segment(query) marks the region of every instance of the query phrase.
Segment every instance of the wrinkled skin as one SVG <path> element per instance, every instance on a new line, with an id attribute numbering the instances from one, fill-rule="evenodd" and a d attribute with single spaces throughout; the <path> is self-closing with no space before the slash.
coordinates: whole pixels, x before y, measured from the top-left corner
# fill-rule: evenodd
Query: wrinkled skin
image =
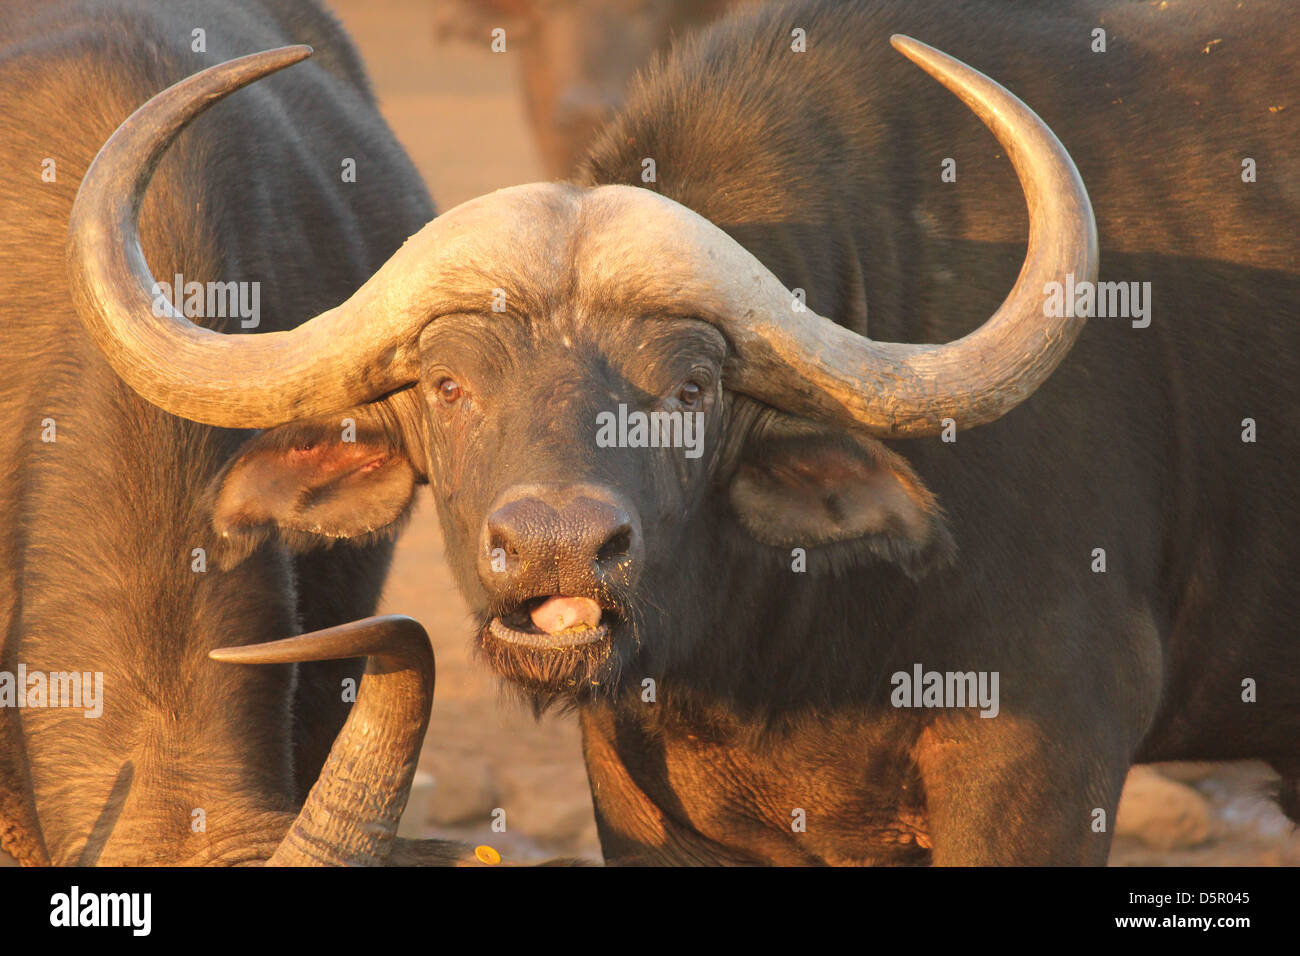
<path id="1" fill-rule="evenodd" d="M 878 2 L 834 13 L 809 4 L 716 26 L 639 86 L 588 157 L 584 183 L 639 183 L 642 156 L 657 158 L 659 190 L 721 225 L 820 313 L 883 341 L 952 341 L 995 310 L 1023 261 L 1024 203 L 1006 161 L 978 122 L 888 52 L 887 34 L 906 31 L 970 62 L 1024 97 L 1063 138 L 1095 200 L 1105 280 L 1153 282 L 1160 309 L 1149 329 L 1098 317 L 1040 392 L 1001 421 L 945 441 L 884 442 L 790 416 L 728 390 L 726 343 L 682 302 L 582 298 L 581 260 L 556 255 L 579 238 L 563 221 L 546 247 L 525 248 L 484 285 L 529 277 L 507 312 L 440 316 L 424 333 L 421 383 L 362 410 L 375 454 L 410 461 L 413 481 L 430 483 L 456 577 L 483 625 L 475 638 L 487 661 L 539 706 L 558 701 L 578 708 L 603 849 L 610 862 L 775 863 L 1103 864 L 1123 777 L 1133 760 L 1263 758 L 1283 774 L 1282 806 L 1299 817 L 1300 651 L 1289 637 L 1300 606 L 1284 570 L 1295 560 L 1300 517 L 1284 467 L 1300 450 L 1283 412 L 1295 403 L 1296 196 L 1285 175 L 1238 190 L 1231 162 L 1243 142 L 1284 169 L 1296 138 L 1295 110 L 1266 114 L 1257 107 L 1295 88 L 1295 34 L 1276 35 L 1282 8 L 1234 11 L 1222 26 L 1149 7 L 1085 4 L 1068 16 L 1030 4 Z M 706 415 L 704 455 L 688 461 L 679 449 L 599 448 L 596 416 L 621 404 L 647 412 L 691 401 Z M 891 673 L 924 669 L 999 673 L 1000 712 L 891 707 Z M 608 634 L 547 648 L 499 638 L 493 619 L 526 628 L 532 598 L 583 597 L 601 605 Z M 1231 32 L 1243 61 L 1272 64 L 1247 76 L 1202 55 L 1192 38 Z M 1102 15 L 1130 52 L 1097 58 L 1082 40 Z M 623 511 L 642 540 L 607 550 L 595 524 Z M 367 495 L 363 475 L 353 493 L 397 518 L 410 490 L 389 483 Z M 523 547 L 496 572 L 488 559 L 494 520 Z M 1256 417 L 1268 447 L 1240 442 L 1244 416 Z M 324 421 L 287 426 L 296 441 L 330 434 Z M 791 27 L 808 29 L 808 53 L 787 52 Z M 1242 702 L 1243 677 L 1268 683 L 1255 703 Z M 956 157 L 958 182 L 940 181 L 939 161 Z M 598 505 L 566 510 L 574 487 Z M 1096 547 L 1109 554 L 1107 573 L 1091 569 Z M 272 430 L 253 449 L 284 444 Z"/>

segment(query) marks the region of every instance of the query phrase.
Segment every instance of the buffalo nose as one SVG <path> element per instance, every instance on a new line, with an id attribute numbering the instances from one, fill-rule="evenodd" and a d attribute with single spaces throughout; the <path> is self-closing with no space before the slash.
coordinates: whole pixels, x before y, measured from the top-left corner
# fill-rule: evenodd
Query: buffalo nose
<path id="1" fill-rule="evenodd" d="M 543 594 L 582 595 L 598 592 L 608 585 L 630 586 L 638 575 L 642 550 L 641 531 L 632 509 L 611 490 L 585 485 L 577 489 L 522 488 L 502 495 L 486 520 L 479 569 L 484 583 L 494 594 L 530 597 Z"/>

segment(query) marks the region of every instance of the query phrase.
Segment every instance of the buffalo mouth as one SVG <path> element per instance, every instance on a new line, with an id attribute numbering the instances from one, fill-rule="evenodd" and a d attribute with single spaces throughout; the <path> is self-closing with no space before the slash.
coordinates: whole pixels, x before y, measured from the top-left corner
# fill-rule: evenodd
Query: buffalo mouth
<path id="1" fill-rule="evenodd" d="M 478 635 L 478 652 L 487 664 L 529 699 L 538 714 L 559 701 L 577 698 L 590 698 L 616 686 L 620 669 L 617 637 L 625 619 L 614 609 L 602 607 L 590 599 L 558 595 L 538 596 L 487 618 Z"/>
<path id="2" fill-rule="evenodd" d="M 493 638 L 504 643 L 533 650 L 563 650 L 584 647 L 606 641 L 617 622 L 617 615 L 589 598 L 564 595 L 547 595 L 533 598 L 521 604 L 510 612 L 492 617 L 488 622 L 487 631 Z"/>

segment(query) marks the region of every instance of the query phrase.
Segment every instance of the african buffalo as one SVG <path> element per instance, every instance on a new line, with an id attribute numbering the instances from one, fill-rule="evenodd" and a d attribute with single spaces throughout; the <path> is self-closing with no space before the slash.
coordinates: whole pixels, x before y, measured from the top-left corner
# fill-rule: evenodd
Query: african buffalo
<path id="1" fill-rule="evenodd" d="M 880 1 L 854 4 L 799 2 L 720 21 L 646 74 L 590 154 L 579 183 L 518 186 L 463 204 L 424 227 L 348 301 L 277 337 L 220 337 L 151 315 L 132 217 L 104 203 L 88 206 L 72 225 L 82 316 L 117 371 L 150 402 L 214 426 L 272 427 L 247 450 L 282 498 L 315 481 L 294 450 L 336 443 L 341 413 L 387 437 L 392 478 L 347 488 L 312 531 L 347 537 L 401 516 L 414 481 L 429 480 L 458 582 L 478 615 L 481 653 L 540 706 L 557 701 L 578 707 L 602 844 L 607 860 L 676 863 L 1104 863 L 1124 773 L 1134 760 L 1265 758 L 1284 776 L 1283 807 L 1300 816 L 1300 650 L 1293 637 L 1300 600 L 1290 582 L 1300 530 L 1289 465 L 1296 460 L 1297 304 L 1297 30 L 1284 5 Z M 106 150 L 139 196 L 176 123 L 252 77 L 244 67 L 214 68 L 195 80 L 196 103 L 165 102 Z M 267 514 L 222 511 L 222 530 L 234 540 L 263 534 Z M 989 75 L 904 36 L 892 45 L 966 104 L 963 109 L 886 46 L 899 32 L 927 39 Z M 1023 95 L 1069 145 L 1068 153 L 1040 118 L 988 76 Z"/>
<path id="2" fill-rule="evenodd" d="M 213 527 L 232 512 L 248 520 L 283 507 L 307 523 L 351 482 L 365 483 L 377 450 L 363 429 L 353 444 L 293 450 L 294 461 L 313 474 L 311 502 L 274 498 L 276 488 L 261 488 L 254 507 L 248 481 L 260 462 L 239 452 L 249 434 L 197 425 L 160 412 L 122 384 L 78 321 L 65 261 L 68 223 L 78 186 L 101 145 L 140 102 L 206 65 L 270 46 L 309 40 L 318 50 L 313 63 L 251 90 L 197 123 L 159 167 L 140 218 L 144 257 L 175 289 L 187 314 L 214 317 L 203 292 L 235 290 L 211 325 L 276 333 L 349 294 L 434 212 L 422 183 L 379 115 L 358 55 L 333 19 L 314 2 L 118 3 L 4 3 L 0 17 L 0 244 L 7 257 L 0 279 L 0 406 L 6 413 L 0 491 L 0 841 L 8 854 L 27 864 L 373 863 L 391 859 L 451 861 L 460 851 L 437 844 L 392 848 L 428 715 L 433 673 L 428 637 L 410 619 L 386 618 L 334 627 L 373 612 L 392 546 L 379 540 L 296 558 L 281 541 L 228 546 Z M 110 157 L 88 174 L 111 204 L 123 198 Z M 291 665 L 252 667 L 211 661 L 209 651 L 325 628 L 321 633 L 221 652 L 221 660 Z M 345 701 L 345 679 L 362 677 L 358 657 L 373 657 L 354 705 Z M 348 158 L 356 160 L 355 182 L 339 173 Z M 143 293 L 157 305 L 171 297 L 154 288 Z"/>

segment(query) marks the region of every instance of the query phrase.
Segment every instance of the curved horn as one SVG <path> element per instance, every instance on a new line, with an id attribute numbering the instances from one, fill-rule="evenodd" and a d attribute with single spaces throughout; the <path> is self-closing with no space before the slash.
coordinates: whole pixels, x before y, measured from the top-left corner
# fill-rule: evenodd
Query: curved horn
<path id="1" fill-rule="evenodd" d="M 703 307 L 703 317 L 725 330 L 738 356 L 728 369 L 728 386 L 790 412 L 861 426 L 880 437 L 915 437 L 939 433 L 944 418 L 952 417 L 962 429 L 993 421 L 1032 394 L 1065 356 L 1083 327 L 1083 317 L 1044 317 L 1044 285 L 1073 274 L 1076 281 L 1095 281 L 1098 265 L 1096 228 L 1087 192 L 1069 155 L 1050 129 L 1021 101 L 997 83 L 963 63 L 911 38 L 894 36 L 892 45 L 962 99 L 981 119 L 1007 151 L 1026 196 L 1029 215 L 1028 252 L 1017 281 L 1001 307 L 978 330 L 942 346 L 873 342 L 809 311 L 792 310 L 793 294 L 752 255 L 706 219 L 664 198 L 624 187 L 602 187 L 611 210 L 624 209 L 623 221 L 636 221 L 635 236 L 647 246 L 673 249 L 686 263 L 690 276 L 662 279 L 676 283 L 683 297 Z M 619 253 L 613 249 L 592 258 L 597 270 L 617 267 Z"/>
<path id="2" fill-rule="evenodd" d="M 754 324 L 737 324 L 731 331 L 761 339 L 767 362 L 746 361 L 742 379 L 752 382 L 757 375 L 777 382 L 782 371 L 802 376 L 816 390 L 810 397 L 824 415 L 853 420 L 884 437 L 915 437 L 939 433 L 946 417 L 967 428 L 996 420 L 1032 394 L 1064 358 L 1082 329 L 1084 317 L 1044 317 L 1044 285 L 1073 274 L 1077 281 L 1095 281 L 1098 267 L 1096 227 L 1088 195 L 1074 163 L 1059 140 L 1033 111 L 998 83 L 952 57 L 911 38 L 895 34 L 890 43 L 961 99 L 983 122 L 1007 151 L 1025 194 L 1030 218 L 1027 254 L 1016 283 L 999 309 L 978 330 L 943 346 L 872 342 L 808 313 L 791 313 L 789 292 L 779 297 L 780 323 L 770 307 Z M 791 348 L 810 359 L 790 367 Z"/>
<path id="3" fill-rule="evenodd" d="M 1085 188 L 1071 159 L 1049 128 L 1021 101 L 988 77 L 920 42 L 896 35 L 892 44 L 966 102 L 1006 148 L 1026 195 L 1030 224 L 1027 256 L 1015 285 L 998 311 L 976 331 L 944 346 L 873 342 L 808 311 L 791 310 L 792 295 L 756 258 L 709 221 L 660 194 L 625 186 L 578 187 L 550 184 L 515 187 L 470 201 L 439 217 L 410 239 L 349 301 L 290 332 L 230 337 L 197 328 L 175 313 L 160 321 L 152 316 L 151 279 L 140 252 L 135 224 L 142 190 L 170 138 L 213 99 L 301 57 L 291 47 L 213 67 L 165 91 L 136 112 L 108 142 L 83 182 L 74 211 L 69 248 L 78 311 L 121 376 L 146 399 L 180 416 L 227 427 L 266 427 L 363 403 L 418 379 L 417 335 L 436 315 L 483 308 L 490 276 L 517 260 L 539 274 L 554 262 L 553 249 L 577 229 L 585 280 L 616 281 L 658 247 L 668 253 L 657 261 L 657 282 L 670 284 L 728 333 L 738 358 L 729 370 L 728 386 L 789 411 L 863 427 L 884 438 L 935 435 L 950 416 L 964 429 L 995 420 L 1033 393 L 1067 353 L 1083 326 L 1083 317 L 1044 317 L 1043 286 L 1073 273 L 1076 282 L 1096 280 L 1098 261 L 1095 223 Z"/>
<path id="4" fill-rule="evenodd" d="M 390 311 L 382 293 L 370 282 L 346 303 L 293 330 L 252 335 L 224 335 L 194 325 L 168 305 L 166 317 L 154 316 L 154 281 L 141 250 L 138 223 L 142 199 L 163 154 L 182 129 L 213 104 L 246 85 L 310 56 L 312 48 L 298 45 L 253 54 L 208 68 L 154 96 L 129 117 L 104 145 L 81 183 L 71 216 L 67 252 L 73 298 L 79 315 L 117 373 L 144 398 L 175 414 L 200 422 L 231 427 L 265 427 L 366 402 L 413 380 L 417 369 L 414 334 L 404 310 Z"/>
<path id="5" fill-rule="evenodd" d="M 297 817 L 267 865 L 304 866 L 383 866 L 393 848 L 400 817 L 407 801 L 429 717 L 435 674 L 431 645 L 423 626 L 407 616 L 390 615 L 374 617 L 278 641 L 213 650 L 209 656 L 222 662 L 252 664 L 303 662 L 369 656 L 357 697 L 320 774 Z"/>

